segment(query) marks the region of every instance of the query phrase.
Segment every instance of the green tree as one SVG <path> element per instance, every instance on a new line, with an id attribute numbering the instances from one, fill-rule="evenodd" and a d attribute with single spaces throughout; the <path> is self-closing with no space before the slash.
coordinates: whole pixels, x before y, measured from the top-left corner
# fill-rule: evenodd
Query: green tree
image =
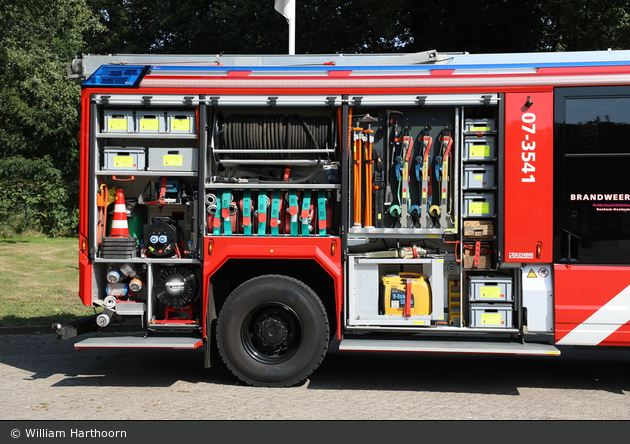
<path id="1" fill-rule="evenodd" d="M 78 148 L 77 137 L 79 117 L 79 86 L 67 79 L 66 66 L 84 47 L 83 39 L 85 34 L 95 32 L 98 24 L 83 0 L 24 0 L 17 2 L 1 2 L 0 7 L 0 157 L 20 156 L 38 158 L 49 155 L 55 168 L 61 171 L 64 179 L 77 178 Z"/>
<path id="2" fill-rule="evenodd" d="M 438 0 L 431 2 L 415 2 L 411 0 L 405 0 L 405 6 L 409 12 L 408 19 L 409 32 L 413 38 L 407 49 L 411 51 L 419 51 L 435 49 L 441 52 L 455 52 L 486 53 L 540 51 L 540 42 L 544 23 L 540 19 L 542 2 L 533 0 L 483 0 L 471 3 L 460 0 Z"/>
<path id="3" fill-rule="evenodd" d="M 630 3 L 626 0 L 548 0 L 542 7 L 541 20 L 545 25 L 541 41 L 541 47 L 547 50 L 560 51 L 576 51 L 618 49 L 628 49 L 630 45 Z"/>
<path id="4" fill-rule="evenodd" d="M 2 192 L 0 196 L 0 222 L 5 228 L 24 229 L 13 223 L 29 213 L 34 226 L 51 235 L 72 231 L 72 224 L 76 225 L 75 210 L 77 204 L 79 107 L 80 87 L 67 79 L 66 65 L 84 49 L 86 35 L 98 32 L 100 26 L 84 0 L 22 0 L 18 2 L 0 2 L 0 188 Z"/>
<path id="5" fill-rule="evenodd" d="M 62 180 L 60 171 L 53 166 L 49 155 L 43 158 L 29 159 L 19 156 L 15 156 L 8 158 L 0 159 L 0 233 L 18 233 L 30 229 L 39 229 L 46 234 L 52 236 L 57 236 L 61 234 L 76 234 L 77 218 L 77 211 L 69 201 L 68 185 Z"/>

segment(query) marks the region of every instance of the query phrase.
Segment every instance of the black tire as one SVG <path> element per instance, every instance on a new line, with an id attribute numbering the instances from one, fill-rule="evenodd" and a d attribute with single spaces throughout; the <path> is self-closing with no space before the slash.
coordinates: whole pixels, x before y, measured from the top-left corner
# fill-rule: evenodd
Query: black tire
<path id="1" fill-rule="evenodd" d="M 296 279 L 279 275 L 267 275 L 254 278 L 244 283 L 234 290 L 224 303 L 217 320 L 217 342 L 220 354 L 224 362 L 231 372 L 246 384 L 263 387 L 289 387 L 302 383 L 320 365 L 326 354 L 329 343 L 329 324 L 325 309 L 320 299 L 310 288 Z"/>

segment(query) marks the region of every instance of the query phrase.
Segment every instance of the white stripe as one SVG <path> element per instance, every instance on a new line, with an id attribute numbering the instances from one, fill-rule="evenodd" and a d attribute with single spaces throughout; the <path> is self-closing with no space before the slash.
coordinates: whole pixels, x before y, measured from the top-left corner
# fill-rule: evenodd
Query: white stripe
<path id="1" fill-rule="evenodd" d="M 114 229 L 128 228 L 128 225 L 126 220 L 112 220 L 111 228 Z"/>
<path id="2" fill-rule="evenodd" d="M 620 327 L 630 321 L 630 286 L 628 286 L 597 311 L 581 324 L 557 342 L 558 345 L 597 345 L 603 341 Z"/>
<path id="3" fill-rule="evenodd" d="M 124 204 L 115 204 L 114 208 L 114 212 L 121 212 L 126 214 L 126 205 Z"/>

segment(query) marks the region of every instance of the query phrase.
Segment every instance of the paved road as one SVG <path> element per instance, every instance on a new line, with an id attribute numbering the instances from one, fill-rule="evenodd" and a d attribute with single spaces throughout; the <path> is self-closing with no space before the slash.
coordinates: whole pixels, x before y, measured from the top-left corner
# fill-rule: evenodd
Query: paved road
<path id="1" fill-rule="evenodd" d="M 284 419 L 289 420 L 446 419 L 557 420 L 564 419 L 613 420 L 630 418 L 630 351 L 578 351 L 563 347 L 561 357 L 547 357 L 366 353 L 339 352 L 335 343 L 322 365 L 305 385 L 287 389 L 252 388 L 239 383 L 225 371 L 203 370 L 201 351 L 103 350 L 74 351 L 73 344 L 78 338 L 66 341 L 56 339 L 53 334 L 38 335 L 0 335 L 0 418 L 7 420 L 126 420 L 192 420 L 203 419 L 226 420 Z"/>

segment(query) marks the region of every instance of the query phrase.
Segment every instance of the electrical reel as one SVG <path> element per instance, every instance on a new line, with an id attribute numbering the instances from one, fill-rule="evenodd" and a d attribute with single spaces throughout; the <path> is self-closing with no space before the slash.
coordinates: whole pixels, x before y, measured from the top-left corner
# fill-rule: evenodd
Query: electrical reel
<path id="1" fill-rule="evenodd" d="M 144 242 L 146 249 L 146 255 L 150 257 L 171 257 L 180 254 L 183 250 L 183 234 L 180 228 L 173 219 L 166 217 L 152 218 L 152 224 L 148 226 L 144 234 Z"/>

